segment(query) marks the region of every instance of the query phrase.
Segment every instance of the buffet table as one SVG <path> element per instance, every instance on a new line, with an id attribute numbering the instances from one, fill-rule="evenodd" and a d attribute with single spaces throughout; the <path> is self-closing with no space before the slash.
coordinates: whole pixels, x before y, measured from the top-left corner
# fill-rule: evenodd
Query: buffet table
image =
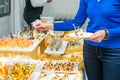
<path id="1" fill-rule="evenodd" d="M 44 52 L 47 47 L 51 42 L 52 37 L 51 36 L 49 33 L 36 47 L 33 51 L 29 52 L 8 52 L 10 51 L 6 52 L 8 51 L 4 52 L 0 52 L 0 57 L 3 58 L 3 57 L 6 58 L 12 59 L 17 57 L 19 56 L 20 58 L 29 59 L 33 59 L 41 61 L 61 61 L 65 62 L 63 61 L 72 62 L 77 62 L 78 64 L 78 70 L 80 71 L 72 75 L 79 77 L 77 78 L 79 79 L 75 78 L 74 80 L 82 80 L 83 78 L 83 72 L 84 68 L 83 61 L 82 49 L 83 45 L 83 39 L 78 39 L 70 38 L 68 35 L 68 34 L 74 32 L 72 31 L 68 31 L 70 32 L 65 32 L 63 36 L 61 37 L 63 41 L 64 40 L 69 41 L 76 42 L 76 40 L 81 44 L 77 45 L 79 44 L 75 45 L 67 45 L 66 49 L 64 53 L 65 54 L 63 54 L 59 56 L 54 56 L 44 53 Z M 59 79 L 61 75 L 64 74 L 65 76 L 67 75 L 68 77 L 68 73 L 70 75 L 69 73 L 66 72 L 62 73 L 55 73 L 54 72 L 54 76 L 57 76 Z M 40 80 L 48 80 L 45 78 L 49 78 L 48 77 L 46 74 L 42 73 Z M 50 79 L 53 80 L 57 80 L 55 79 Z M 53 76 L 53 75 L 49 75 L 49 76 Z"/>

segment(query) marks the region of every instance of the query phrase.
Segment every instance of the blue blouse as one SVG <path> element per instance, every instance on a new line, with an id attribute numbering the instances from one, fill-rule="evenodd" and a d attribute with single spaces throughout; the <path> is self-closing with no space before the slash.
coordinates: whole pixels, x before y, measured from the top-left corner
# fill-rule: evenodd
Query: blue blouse
<path id="1" fill-rule="evenodd" d="M 80 5 L 77 13 L 74 19 L 73 20 L 65 21 L 67 22 L 58 23 L 54 23 L 54 30 L 60 30 L 65 31 L 72 30 L 75 28 L 71 25 L 74 24 L 77 26 L 82 26 L 85 21 L 87 17 L 91 20 L 88 23 L 86 32 L 87 30 L 87 32 L 91 32 L 93 33 L 99 30 L 106 29 L 108 30 L 109 35 L 107 40 L 104 40 L 100 43 L 94 42 L 87 40 L 84 41 L 87 43 L 95 46 L 99 46 L 105 48 L 120 48 L 120 0 L 100 0 L 98 3 L 98 0 L 81 0 L 80 3 Z"/>

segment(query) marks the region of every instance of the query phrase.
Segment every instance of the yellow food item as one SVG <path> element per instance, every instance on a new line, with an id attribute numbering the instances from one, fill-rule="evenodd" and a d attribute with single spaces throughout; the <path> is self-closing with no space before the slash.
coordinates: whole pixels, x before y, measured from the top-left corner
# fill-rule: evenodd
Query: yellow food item
<path id="1" fill-rule="evenodd" d="M 6 76 L 8 73 L 7 66 L 1 62 L 0 63 L 0 80 L 3 80 Z"/>
<path id="2" fill-rule="evenodd" d="M 13 65 L 10 70 L 7 77 L 5 78 L 8 80 L 8 79 L 13 80 L 29 80 L 27 79 L 31 77 L 30 76 L 32 75 L 32 73 L 34 70 L 36 66 L 36 64 L 29 64 L 25 63 L 21 64 L 17 63 Z"/>
<path id="3" fill-rule="evenodd" d="M 17 48 L 27 48 L 31 47 L 32 44 L 33 46 L 33 42 L 30 40 L 22 38 L 9 38 L 5 39 L 1 39 L 0 42 L 0 48 L 6 48 L 10 49 Z"/>

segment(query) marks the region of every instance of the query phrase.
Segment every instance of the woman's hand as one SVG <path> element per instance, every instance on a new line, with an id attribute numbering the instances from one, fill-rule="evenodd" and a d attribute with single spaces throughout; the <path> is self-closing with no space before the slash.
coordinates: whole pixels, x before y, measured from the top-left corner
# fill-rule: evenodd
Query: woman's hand
<path id="1" fill-rule="evenodd" d="M 36 23 L 34 27 L 36 29 L 34 30 L 39 30 L 44 31 L 53 30 L 53 23 L 49 24 L 50 23 L 46 23 L 40 22 L 41 23 Z"/>
<path id="2" fill-rule="evenodd" d="M 96 42 L 100 42 L 105 38 L 106 34 L 105 30 L 100 30 L 96 32 L 89 38 L 86 39 L 92 41 Z"/>
<path id="3" fill-rule="evenodd" d="M 52 2 L 52 0 L 47 0 L 47 4 L 48 3 Z"/>

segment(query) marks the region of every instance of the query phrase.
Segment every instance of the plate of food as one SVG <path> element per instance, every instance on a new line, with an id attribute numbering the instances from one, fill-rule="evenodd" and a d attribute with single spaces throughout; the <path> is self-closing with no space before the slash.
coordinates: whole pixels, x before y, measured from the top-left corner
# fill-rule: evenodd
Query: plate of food
<path id="1" fill-rule="evenodd" d="M 44 52 L 45 53 L 50 54 L 48 55 L 59 56 L 62 54 L 64 54 L 65 51 L 68 43 L 69 42 L 61 39 L 56 39 L 56 38 L 52 40 L 50 44 L 49 44 Z"/>
<path id="2" fill-rule="evenodd" d="M 81 70 L 80 72 L 72 74 L 66 73 L 42 73 L 40 76 L 40 80 L 83 80 L 83 72 Z"/>
<path id="3" fill-rule="evenodd" d="M 64 61 L 45 61 L 44 64 L 41 69 L 42 72 L 54 72 L 58 73 L 56 72 L 60 73 L 62 72 L 65 73 L 63 72 L 68 73 L 77 73 L 78 71 L 78 62 L 74 62 Z"/>
<path id="4" fill-rule="evenodd" d="M 93 33 L 87 32 L 72 32 L 74 33 L 67 34 L 71 37 L 76 38 L 80 38 L 85 39 L 91 37 Z"/>
<path id="5" fill-rule="evenodd" d="M 54 56 L 61 56 L 59 55 L 64 54 L 65 51 L 67 46 L 68 41 L 65 41 L 61 39 L 53 39 L 50 44 L 49 44 L 44 52 L 44 53 Z"/>
<path id="6" fill-rule="evenodd" d="M 44 38 L 46 38 L 44 37 L 48 34 L 41 32 L 43 31 L 35 30 L 26 29 L 20 32 L 18 32 L 17 37 L 30 39 L 33 40 L 42 40 Z"/>
<path id="7" fill-rule="evenodd" d="M 40 76 L 41 71 L 40 70 L 41 65 L 40 61 L 36 60 L 31 60 L 33 59 L 29 60 L 17 58 L 15 58 L 13 59 L 5 60 L 4 62 L 4 66 L 3 66 L 5 73 L 4 71 L 4 76 L 2 80 L 38 80 Z"/>
<path id="8" fill-rule="evenodd" d="M 18 33 L 11 37 L 5 37 L 1 39 L 0 40 L 0 52 L 31 52 L 44 40 L 42 39 L 46 39 L 44 38 L 49 34 L 47 32 L 45 33 L 41 31 L 33 30 L 31 30 L 26 28 L 22 31 L 20 32 L 16 32 Z"/>
<path id="9" fill-rule="evenodd" d="M 9 38 L 5 39 L 1 39 L 0 42 L 0 52 L 31 52 L 37 47 L 40 42 L 35 40 L 31 40 L 23 38 Z"/>

